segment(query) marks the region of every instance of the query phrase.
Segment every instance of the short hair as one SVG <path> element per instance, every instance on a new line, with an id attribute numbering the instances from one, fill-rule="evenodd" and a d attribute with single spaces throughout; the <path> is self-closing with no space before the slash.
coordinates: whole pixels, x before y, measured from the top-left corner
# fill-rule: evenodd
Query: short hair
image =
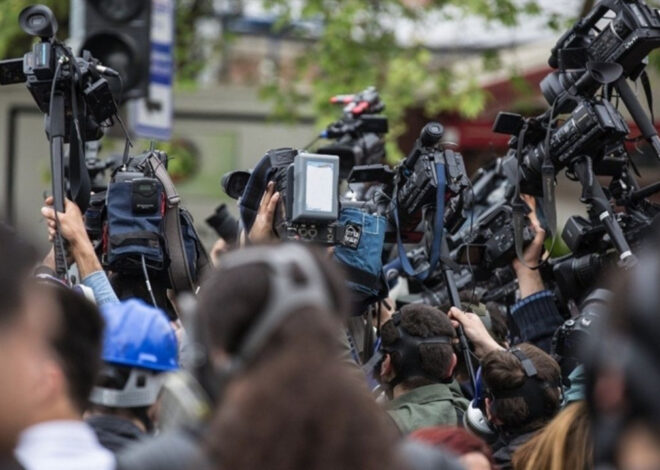
<path id="1" fill-rule="evenodd" d="M 100 368 L 104 325 L 102 317 L 95 305 L 78 293 L 64 287 L 49 285 L 40 285 L 39 288 L 50 289 L 55 300 L 59 311 L 59 319 L 56 330 L 51 340 L 51 346 L 57 355 L 67 383 L 70 400 L 81 412 L 88 406 L 88 399 Z"/>
<path id="2" fill-rule="evenodd" d="M 503 398 L 495 398 L 496 404 L 494 415 L 501 421 L 504 428 L 522 430 L 533 430 L 540 427 L 552 418 L 559 408 L 560 402 L 560 367 L 552 357 L 540 349 L 530 344 L 522 343 L 517 346 L 536 368 L 539 380 L 549 384 L 558 384 L 543 389 L 543 400 L 545 412 L 541 415 L 530 415 L 530 411 L 525 399 L 521 397 Z M 511 351 L 501 350 L 495 350 L 485 355 L 481 363 L 483 378 L 491 392 L 496 396 L 498 391 L 510 390 L 522 386 L 527 379 L 521 362 Z"/>
<path id="3" fill-rule="evenodd" d="M 198 311 L 201 339 L 208 347 L 221 349 L 230 354 L 237 353 L 247 335 L 260 319 L 270 296 L 270 291 L 273 287 L 270 283 L 267 263 L 257 263 L 238 266 L 230 269 L 222 269 L 222 260 L 219 269 L 215 269 L 205 280 L 200 291 Z M 327 262 L 316 251 L 310 250 L 324 279 L 328 294 L 337 307 L 334 313 L 337 320 L 342 319 L 348 311 L 345 302 L 346 297 L 342 279 L 336 267 Z M 296 266 L 292 266 L 294 276 L 298 276 L 297 282 L 304 283 L 308 281 Z"/>
<path id="4" fill-rule="evenodd" d="M 23 301 L 24 285 L 36 259 L 36 252 L 30 245 L 19 239 L 14 230 L 6 224 L 0 222 L 0 286 L 2 286 L 2 295 L 0 295 L 0 326 L 5 326 L 14 320 L 18 314 L 21 305 Z"/>
<path id="5" fill-rule="evenodd" d="M 422 304 L 408 304 L 400 309 L 400 327 L 409 335 L 422 338 L 427 338 L 437 336 L 446 336 L 454 338 L 456 333 L 447 315 L 437 308 Z M 449 378 L 449 371 L 454 353 L 453 345 L 449 344 L 422 344 L 419 348 L 421 360 L 421 368 L 428 376 L 436 378 L 436 382 Z M 399 336 L 394 321 L 390 320 L 381 327 L 381 336 L 383 347 L 392 346 L 397 340 Z M 425 377 L 411 377 L 401 382 L 406 388 L 414 388 L 430 384 L 435 382 Z M 397 370 L 397 364 L 401 362 L 401 358 L 394 357 L 392 362 L 395 374 L 400 375 L 403 371 Z"/>

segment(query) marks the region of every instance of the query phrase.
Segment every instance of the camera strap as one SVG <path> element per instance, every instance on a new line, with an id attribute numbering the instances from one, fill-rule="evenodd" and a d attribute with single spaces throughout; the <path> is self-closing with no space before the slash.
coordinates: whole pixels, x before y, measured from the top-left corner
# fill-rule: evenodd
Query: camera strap
<path id="1" fill-rule="evenodd" d="M 393 212 L 397 237 L 397 246 L 401 265 L 407 275 L 422 281 L 426 280 L 435 269 L 441 257 L 444 222 L 445 196 L 446 179 L 445 168 L 443 162 L 435 162 L 435 169 L 437 185 L 436 196 L 436 205 L 433 238 L 428 268 L 422 272 L 416 273 L 409 260 L 404 247 L 401 235 L 398 210 L 398 196 L 396 189 L 393 198 L 395 206 Z"/>
<path id="2" fill-rule="evenodd" d="M 516 168 L 515 189 L 514 199 L 512 205 L 513 212 L 512 215 L 512 222 L 514 233 L 514 242 L 517 259 L 524 261 L 523 248 L 524 219 L 528 211 L 528 207 L 521 198 L 520 187 L 520 168 L 522 164 L 522 158 L 525 136 L 528 129 L 528 123 L 525 121 L 518 135 L 516 154 L 517 164 Z"/>
<path id="3" fill-rule="evenodd" d="M 163 186 L 166 197 L 165 213 L 163 219 L 167 250 L 170 260 L 170 265 L 168 271 L 172 287 L 176 292 L 189 291 L 194 292 L 196 287 L 189 270 L 190 265 L 187 256 L 184 243 L 179 210 L 180 197 L 163 163 L 156 152 L 152 152 L 147 159 L 153 173 Z"/>

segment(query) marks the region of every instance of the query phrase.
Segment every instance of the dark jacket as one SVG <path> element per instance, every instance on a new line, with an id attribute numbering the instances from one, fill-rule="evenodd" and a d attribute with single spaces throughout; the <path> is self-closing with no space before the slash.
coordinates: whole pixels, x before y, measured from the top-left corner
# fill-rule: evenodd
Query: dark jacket
<path id="1" fill-rule="evenodd" d="M 0 456 L 0 470 L 24 470 L 24 468 L 17 462 L 13 456 Z"/>
<path id="2" fill-rule="evenodd" d="M 92 417 L 86 420 L 96 433 L 101 445 L 114 453 L 118 452 L 128 444 L 132 443 L 147 435 L 141 429 L 129 420 L 121 417 L 109 415 L 101 415 Z"/>
<path id="3" fill-rule="evenodd" d="M 554 295 L 551 291 L 545 290 L 529 296 L 516 303 L 511 309 L 510 314 L 510 319 L 514 331 L 517 331 L 519 338 L 513 343 L 526 342 L 534 345 L 550 354 L 553 333 L 563 324 L 564 320 L 556 305 Z"/>
<path id="4" fill-rule="evenodd" d="M 497 466 L 501 470 L 513 470 L 512 459 L 514 452 L 522 445 L 532 438 L 537 431 L 531 431 L 531 432 L 520 434 L 508 434 L 502 435 L 498 441 L 492 446 L 494 451 L 493 458 Z"/>
<path id="5" fill-rule="evenodd" d="M 456 425 L 461 421 L 463 412 L 467 409 L 468 401 L 463 397 L 457 384 L 453 382 L 452 384 L 433 384 L 416 388 L 389 402 L 387 408 L 388 413 L 394 421 L 402 434 L 408 434 L 423 427 L 443 425 Z"/>

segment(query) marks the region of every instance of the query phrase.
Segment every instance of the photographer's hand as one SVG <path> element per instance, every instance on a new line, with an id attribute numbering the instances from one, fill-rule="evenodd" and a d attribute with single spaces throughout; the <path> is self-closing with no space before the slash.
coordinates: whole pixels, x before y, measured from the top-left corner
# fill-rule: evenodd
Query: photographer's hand
<path id="1" fill-rule="evenodd" d="M 262 197 L 259 209 L 249 234 L 249 240 L 253 243 L 262 243 L 271 241 L 277 238 L 273 230 L 273 225 L 275 213 L 280 196 L 279 192 L 275 192 L 275 186 L 273 182 L 269 182 L 266 191 Z"/>
<path id="2" fill-rule="evenodd" d="M 471 341 L 475 348 L 474 352 L 477 357 L 481 358 L 486 354 L 494 350 L 505 349 L 497 343 L 490 334 L 479 317 L 475 313 L 464 312 L 454 306 L 449 310 L 448 315 L 454 327 L 457 329 L 460 323 L 462 325 L 466 336 Z"/>
<path id="3" fill-rule="evenodd" d="M 529 245 L 525 249 L 523 254 L 524 264 L 517 257 L 513 262 L 513 268 L 518 279 L 521 299 L 544 290 L 545 288 L 540 272 L 537 270 L 530 269 L 526 266 L 534 267 L 538 266 L 541 261 L 541 256 L 544 250 L 545 232 L 540 223 L 536 214 L 536 202 L 535 197 L 523 194 L 521 197 L 527 204 L 531 210 L 529 217 L 531 225 L 535 232 L 535 237 Z"/>
<path id="4" fill-rule="evenodd" d="M 103 270 L 101 266 L 85 228 L 83 217 L 77 205 L 68 199 L 65 199 L 65 213 L 57 212 L 57 219 L 59 220 L 60 232 L 63 238 L 69 242 L 69 249 L 78 267 L 81 280 L 95 272 Z M 53 208 L 53 197 L 48 197 L 45 202 L 46 206 L 40 210 L 48 225 L 49 239 L 53 241 L 56 231 L 56 224 L 55 211 Z"/>

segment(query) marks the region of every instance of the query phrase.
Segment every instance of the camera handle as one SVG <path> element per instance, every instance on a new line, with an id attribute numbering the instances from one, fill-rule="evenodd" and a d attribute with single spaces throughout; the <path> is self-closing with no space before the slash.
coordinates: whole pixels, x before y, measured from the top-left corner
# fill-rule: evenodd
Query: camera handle
<path id="1" fill-rule="evenodd" d="M 53 205 L 56 213 L 65 211 L 65 195 L 64 162 L 63 147 L 65 135 L 65 100 L 64 91 L 55 88 L 51 96 L 50 110 L 47 125 L 50 142 L 52 186 Z M 59 230 L 59 221 L 57 221 L 56 233 L 53 241 L 54 248 L 56 272 L 61 279 L 66 279 L 68 271 L 66 259 L 66 253 L 65 242 Z"/>
<path id="2" fill-rule="evenodd" d="M 446 285 L 451 306 L 462 309 L 460 297 L 456 283 L 453 270 L 449 263 L 441 261 L 442 265 L 442 269 Z M 476 390 L 476 377 L 473 365 L 471 359 L 470 351 L 468 341 L 463 327 L 460 322 L 456 330 L 459 342 L 459 347 L 463 355 L 466 366 L 473 389 Z M 448 255 L 448 245 L 445 230 L 442 236 L 441 251 L 444 255 Z"/>
<path id="3" fill-rule="evenodd" d="M 624 103 L 640 130 L 644 138 L 650 143 L 659 159 L 660 159 L 660 138 L 651 120 L 644 110 L 624 76 L 622 76 L 615 82 L 615 86 Z"/>
<path id="4" fill-rule="evenodd" d="M 592 159 L 587 156 L 581 156 L 574 160 L 570 168 L 573 173 L 578 177 L 583 189 L 581 197 L 582 202 L 587 203 L 591 205 L 590 212 L 594 212 L 605 228 L 613 244 L 619 255 L 619 263 L 621 267 L 629 268 L 635 265 L 637 261 L 637 257 L 633 254 L 620 226 L 614 215 L 610 203 L 603 190 L 594 172 Z"/>

